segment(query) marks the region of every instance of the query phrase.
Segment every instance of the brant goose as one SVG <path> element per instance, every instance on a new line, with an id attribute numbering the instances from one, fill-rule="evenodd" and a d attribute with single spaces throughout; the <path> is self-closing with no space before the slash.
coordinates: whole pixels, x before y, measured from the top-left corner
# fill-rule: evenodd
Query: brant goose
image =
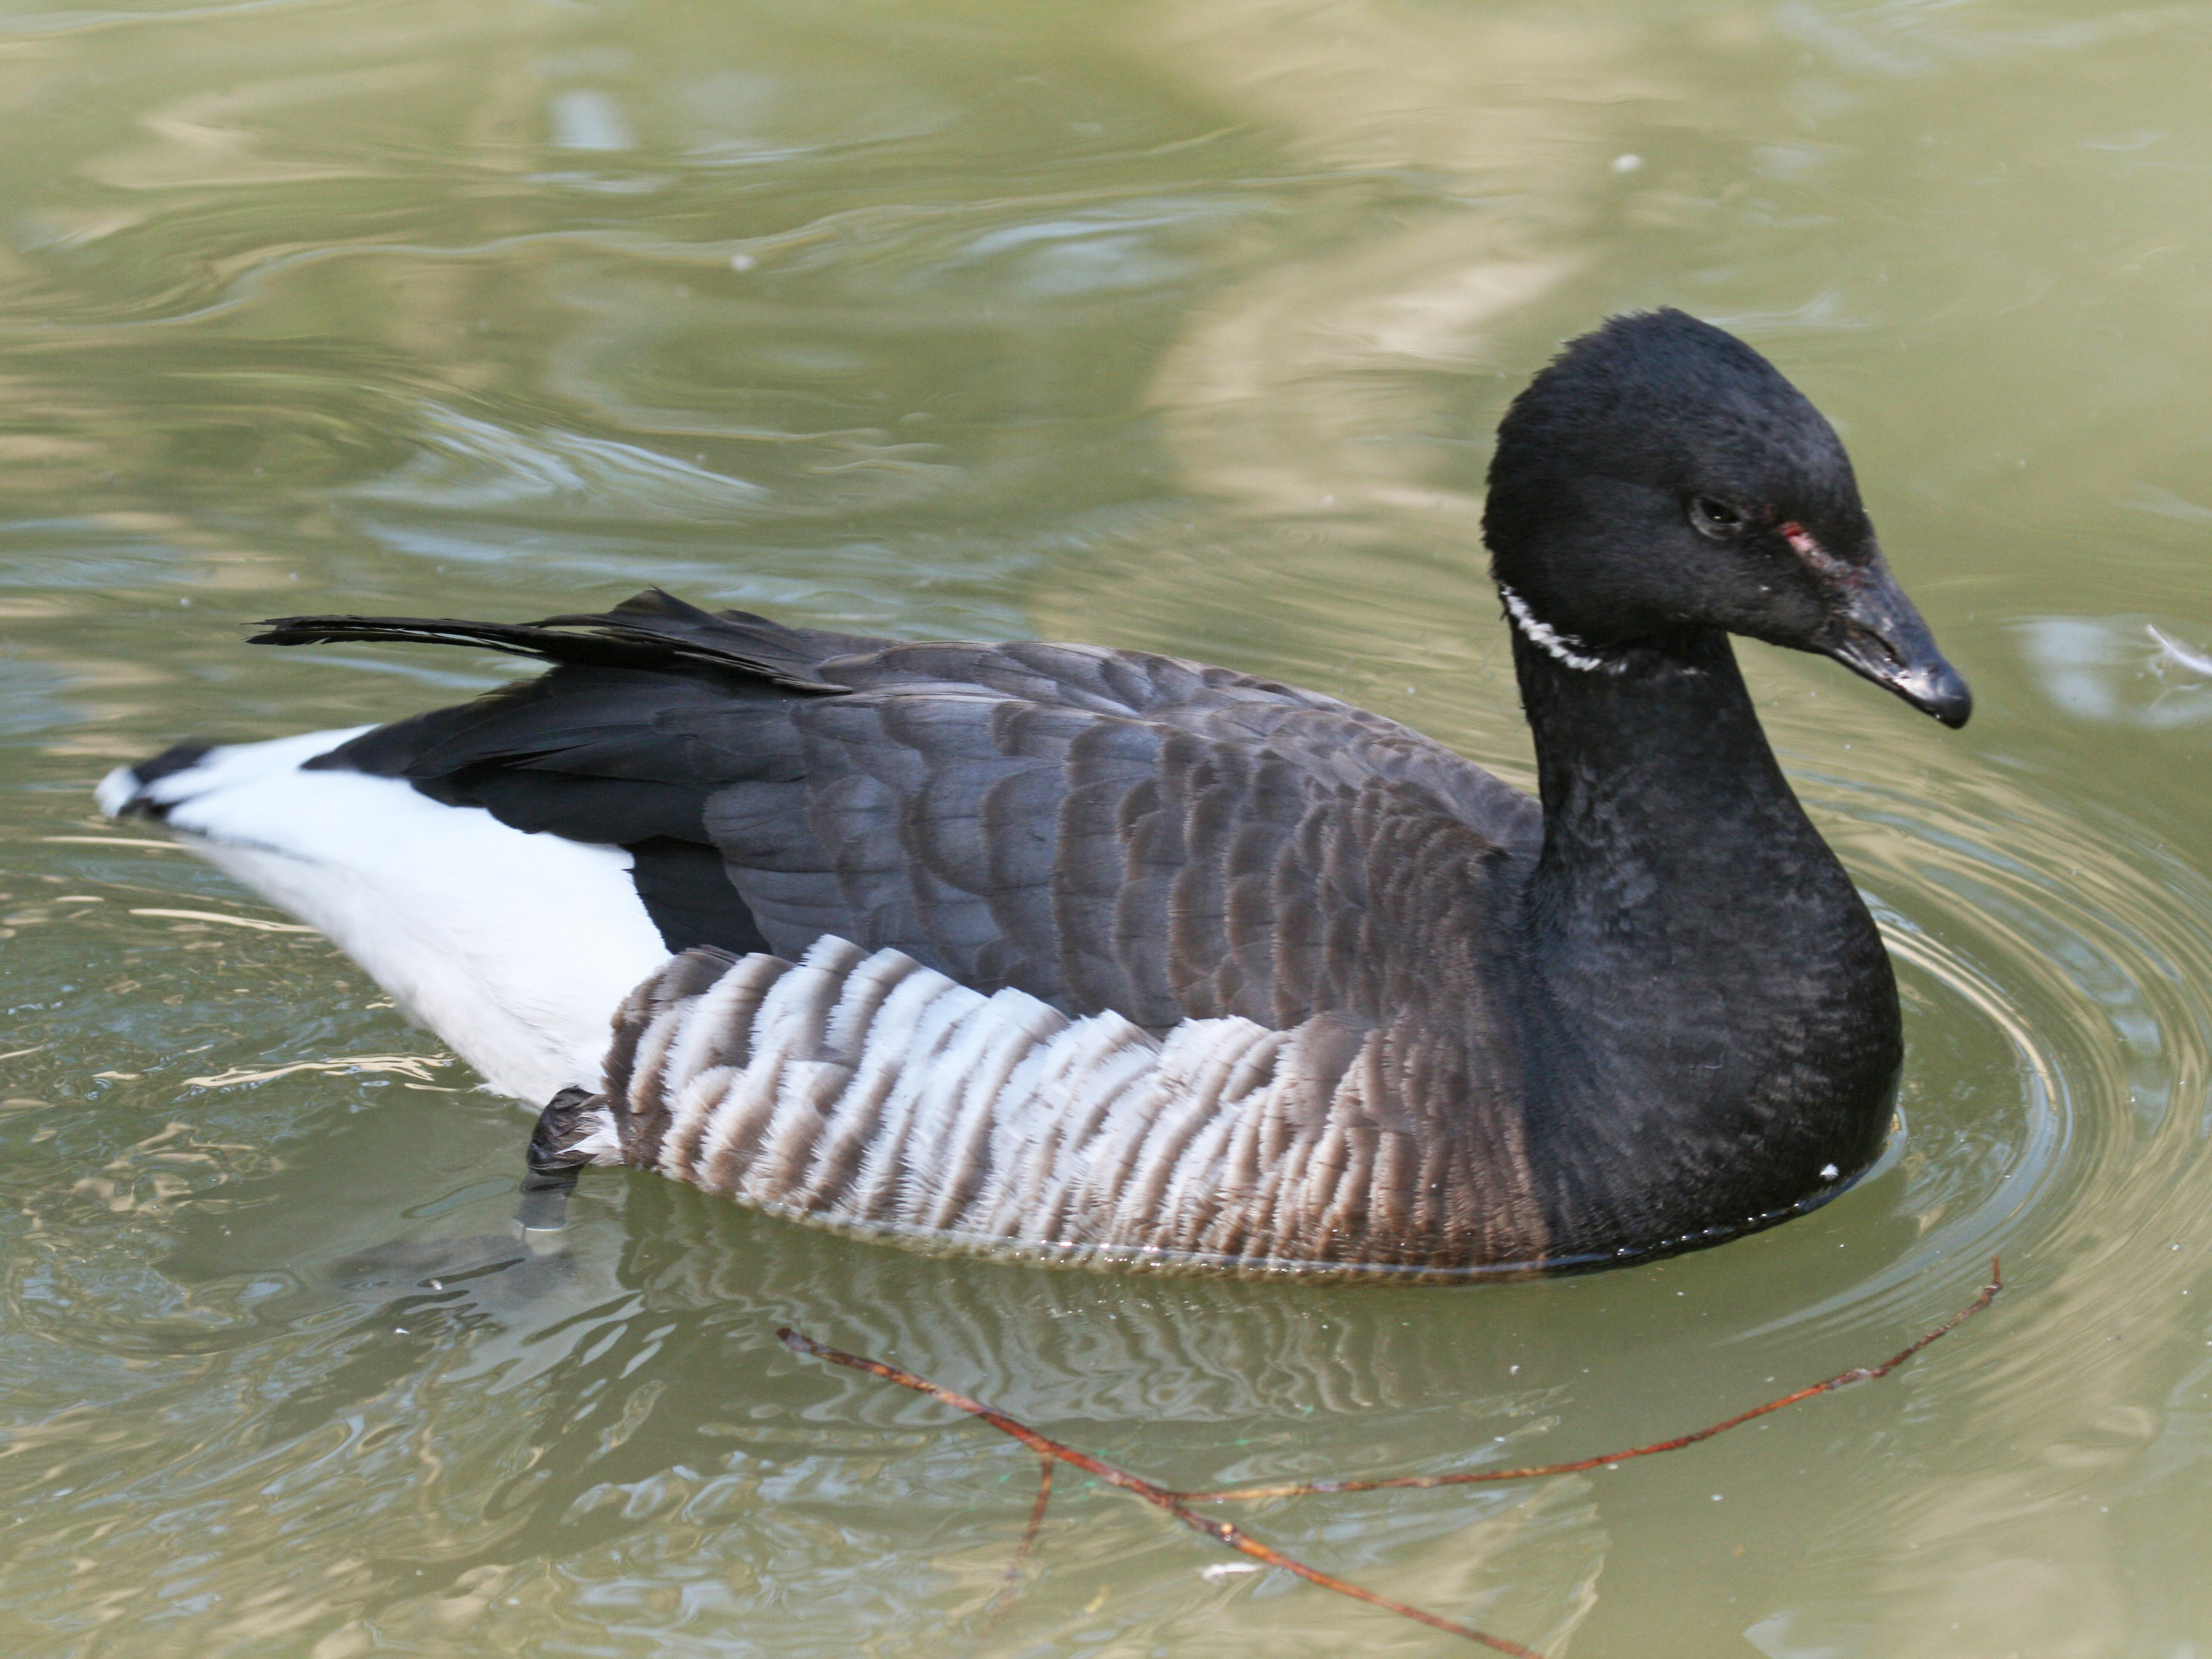
<path id="1" fill-rule="evenodd" d="M 258 642 L 410 641 L 483 647 L 550 661 L 542 677 L 392 724 L 228 748 L 179 747 L 106 780 L 103 807 L 161 820 L 243 884 L 323 931 L 499 1089 L 544 1107 L 530 1153 L 524 1224 L 552 1224 L 581 1164 L 639 1165 L 794 1219 L 923 1246 L 1121 1267 L 1433 1277 L 1590 1267 L 1709 1243 L 1786 1218 L 1836 1194 L 1875 1159 L 1890 1120 L 1902 1044 L 1893 970 L 1865 905 L 1784 781 L 1741 679 L 1728 634 L 1826 654 L 1954 727 L 1971 696 L 1887 571 L 1838 436 L 1781 374 L 1730 334 L 1670 310 L 1618 318 L 1570 345 L 1516 398 L 1500 428 L 1484 524 L 1538 759 L 1541 805 L 1412 729 L 1323 695 L 1167 656 L 1079 645 L 891 642 L 696 609 L 655 590 L 600 613 L 522 624 L 337 616 L 282 618 Z"/>

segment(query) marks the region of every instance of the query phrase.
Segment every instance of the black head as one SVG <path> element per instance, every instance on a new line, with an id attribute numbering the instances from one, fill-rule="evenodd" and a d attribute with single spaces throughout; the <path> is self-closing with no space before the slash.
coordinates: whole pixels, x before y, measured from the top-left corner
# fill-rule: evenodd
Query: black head
<path id="1" fill-rule="evenodd" d="M 1570 344 L 1515 400 L 1500 427 L 1484 522 L 1494 571 L 1517 623 L 1561 660 L 1588 661 L 1699 629 L 1717 629 L 1832 656 L 1952 726 L 1964 724 L 1972 705 L 1966 683 L 1942 659 L 1918 615 L 1889 576 L 1841 442 L 1821 414 L 1762 356 L 1731 335 L 1676 310 L 1615 318 Z"/>

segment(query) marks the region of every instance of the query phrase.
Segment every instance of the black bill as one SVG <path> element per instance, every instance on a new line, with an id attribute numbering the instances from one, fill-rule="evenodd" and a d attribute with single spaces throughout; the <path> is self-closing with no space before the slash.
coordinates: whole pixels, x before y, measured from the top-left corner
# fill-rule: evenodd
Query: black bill
<path id="1" fill-rule="evenodd" d="M 1924 621 L 1891 576 L 1885 562 L 1878 555 L 1869 565 L 1847 568 L 1832 576 L 1837 611 L 1818 649 L 1951 728 L 1964 726 L 1972 713 L 1972 697 L 1966 682 L 1940 653 Z"/>

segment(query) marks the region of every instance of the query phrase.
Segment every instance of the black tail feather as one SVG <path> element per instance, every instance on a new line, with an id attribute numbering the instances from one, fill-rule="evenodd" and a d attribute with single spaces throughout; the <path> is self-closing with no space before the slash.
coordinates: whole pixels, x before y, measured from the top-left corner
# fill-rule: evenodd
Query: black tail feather
<path id="1" fill-rule="evenodd" d="M 651 588 L 605 613 L 564 614 L 527 623 L 483 623 L 453 619 L 326 615 L 268 618 L 267 631 L 252 636 L 252 642 L 283 646 L 343 642 L 412 642 L 475 647 L 550 661 L 595 666 L 656 669 L 690 661 L 738 670 L 793 690 L 835 694 L 848 689 L 821 678 L 817 664 L 843 641 L 841 635 L 816 636 L 744 611 L 708 612 Z"/>

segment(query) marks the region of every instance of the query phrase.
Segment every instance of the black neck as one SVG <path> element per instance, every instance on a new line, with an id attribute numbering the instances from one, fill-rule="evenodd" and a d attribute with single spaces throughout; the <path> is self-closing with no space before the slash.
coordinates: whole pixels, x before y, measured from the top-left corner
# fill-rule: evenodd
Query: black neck
<path id="1" fill-rule="evenodd" d="M 1894 982 L 1877 933 L 1851 882 L 1796 801 L 1760 728 L 1725 635 L 1703 630 L 1611 655 L 1601 669 L 1571 666 L 1516 630 L 1516 667 L 1537 749 L 1546 839 L 1528 894 L 1527 939 L 1540 988 L 1525 1013 L 1534 1098 L 1551 1102 L 1547 1121 L 1531 1124 L 1531 1152 L 1548 1170 L 1559 1255 L 1741 1224 L 1802 1201 L 1871 1159 L 1884 1130 L 1901 1048 Z"/>

